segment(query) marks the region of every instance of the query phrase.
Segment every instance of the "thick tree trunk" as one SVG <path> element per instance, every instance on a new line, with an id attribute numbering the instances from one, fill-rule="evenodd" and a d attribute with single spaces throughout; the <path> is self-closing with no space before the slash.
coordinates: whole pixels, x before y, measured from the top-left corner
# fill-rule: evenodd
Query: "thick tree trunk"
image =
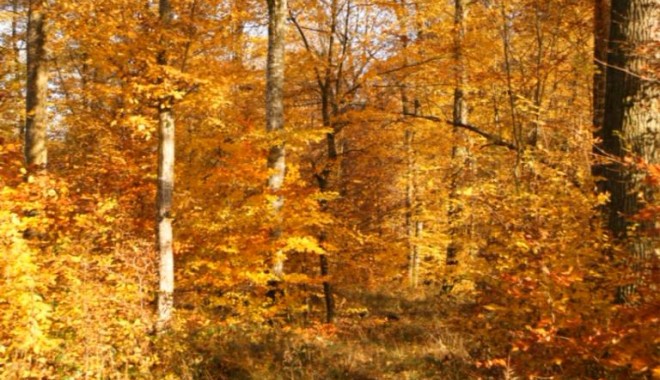
<path id="1" fill-rule="evenodd" d="M 268 26 L 267 86 L 266 91 L 266 130 L 274 135 L 281 133 L 284 127 L 284 113 L 283 92 L 285 73 L 285 42 L 287 7 L 287 0 L 267 0 L 269 17 Z M 269 191 L 277 196 L 272 203 L 272 208 L 275 213 L 279 214 L 284 202 L 283 198 L 277 194 L 283 184 L 286 170 L 285 151 L 284 143 L 279 141 L 270 147 L 267 165 L 270 173 L 268 181 Z M 284 269 L 284 255 L 280 252 L 275 252 L 273 259 L 273 271 L 276 276 L 282 277 Z M 279 223 L 272 230 L 273 241 L 277 240 L 281 234 L 281 227 Z"/>
<path id="2" fill-rule="evenodd" d="M 158 155 L 157 219 L 157 236 L 159 255 L 159 271 L 158 322 L 158 328 L 163 329 L 171 320 L 173 309 L 174 271 L 172 218 L 171 210 L 172 206 L 174 183 L 175 145 L 175 124 L 172 109 L 172 98 L 168 97 L 159 101 L 158 110 L 158 134 L 159 138 Z M 163 27 L 167 27 L 173 17 L 169 0 L 160 0 L 159 7 L 160 17 Z M 165 49 L 159 53 L 158 61 L 159 65 L 168 65 Z"/>
<path id="3" fill-rule="evenodd" d="M 612 163 L 603 167 L 602 174 L 606 179 L 603 187 L 611 194 L 608 218 L 608 226 L 617 239 L 628 244 L 631 256 L 629 263 L 638 273 L 637 285 L 643 281 L 644 268 L 654 253 L 652 238 L 646 236 L 651 227 L 642 222 L 634 228 L 631 219 L 653 195 L 648 185 L 643 184 L 642 177 L 634 168 L 624 166 L 623 159 L 627 156 L 641 159 L 648 163 L 659 164 L 660 134 L 660 86 L 656 80 L 645 78 L 649 75 L 643 71 L 651 67 L 653 57 L 645 50 L 660 42 L 660 30 L 657 23 L 660 18 L 660 0 L 622 0 L 612 2 L 611 15 L 605 110 L 601 150 L 613 158 Z M 617 293 L 617 302 L 629 302 L 629 296 L 635 291 L 635 285 L 621 287 Z"/>
<path id="4" fill-rule="evenodd" d="M 24 144 L 26 165 L 30 168 L 39 170 L 47 168 L 47 149 L 46 145 L 47 135 L 47 111 L 46 107 L 48 79 L 45 45 L 46 40 L 45 29 L 45 16 L 43 0 L 29 0 L 27 38 L 27 71 L 25 140 Z"/>

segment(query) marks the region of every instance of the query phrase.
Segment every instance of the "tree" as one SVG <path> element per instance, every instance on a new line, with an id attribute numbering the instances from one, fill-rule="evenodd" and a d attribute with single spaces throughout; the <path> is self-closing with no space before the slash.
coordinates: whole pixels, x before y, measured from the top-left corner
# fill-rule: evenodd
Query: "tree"
<path id="1" fill-rule="evenodd" d="M 631 219 L 642 209 L 643 204 L 654 198 L 653 190 L 643 183 L 643 176 L 626 163 L 626 159 L 641 160 L 649 164 L 660 164 L 660 114 L 657 109 L 660 99 L 660 85 L 648 70 L 653 66 L 652 50 L 660 41 L 660 30 L 657 26 L 657 21 L 660 16 L 660 2 L 656 0 L 624 0 L 612 2 L 611 9 L 609 47 L 604 121 L 600 149 L 611 161 L 603 167 L 604 187 L 611 195 L 606 224 L 618 240 L 627 241 L 631 255 L 630 264 L 643 267 L 652 256 L 654 250 L 652 240 L 643 235 L 651 228 L 646 221 L 637 226 Z M 618 289 L 617 302 L 625 302 L 634 288 L 628 286 Z"/>
<path id="2" fill-rule="evenodd" d="M 462 208 L 458 193 L 467 169 L 468 162 L 465 131 L 458 126 L 468 124 L 468 110 L 465 98 L 465 91 L 467 74 L 464 53 L 464 42 L 465 28 L 464 24 L 466 9 L 462 0 L 455 0 L 454 7 L 454 44 L 453 48 L 455 88 L 454 92 L 452 122 L 453 122 L 452 137 L 453 141 L 451 155 L 449 203 L 448 218 L 450 242 L 447 247 L 446 256 L 446 266 L 456 265 L 460 251 L 459 234 L 460 229 L 458 225 Z"/>
<path id="3" fill-rule="evenodd" d="M 44 0 L 30 0 L 28 6 L 27 45 L 27 68 L 26 101 L 25 146 L 25 160 L 28 167 L 40 169 L 45 169 L 47 162 L 47 149 L 46 145 L 47 135 L 47 96 L 48 76 L 45 45 L 46 41 L 46 27 L 45 4 Z"/>
<path id="4" fill-rule="evenodd" d="M 610 27 L 610 4 L 611 0 L 596 0 L 594 6 L 594 52 L 596 71 L 594 74 L 593 95 L 593 120 L 595 131 L 595 136 L 599 138 L 600 130 L 603 126 L 605 107 L 605 95 L 609 33 Z"/>
<path id="5" fill-rule="evenodd" d="M 268 155 L 267 166 L 269 170 L 268 186 L 271 193 L 274 197 L 271 204 L 277 219 L 284 201 L 278 192 L 283 186 L 286 169 L 285 148 L 282 133 L 284 129 L 284 102 L 283 95 L 285 67 L 285 44 L 287 8 L 287 0 L 267 0 L 268 10 L 268 53 L 266 79 L 267 84 L 266 91 L 266 129 L 273 137 L 274 142 L 271 146 Z M 273 263 L 274 274 L 280 278 L 283 274 L 284 257 L 283 252 L 274 252 Z M 281 234 L 281 226 L 277 225 L 273 230 L 273 237 L 276 242 Z"/>
<path id="6" fill-rule="evenodd" d="M 420 219 L 421 204 L 419 194 L 417 155 L 415 144 L 415 123 L 410 121 L 405 124 L 404 141 L 406 159 L 405 188 L 405 224 L 407 239 L 408 261 L 408 281 L 411 288 L 417 287 L 419 280 L 420 258 L 419 239 L 423 231 L 423 223 Z M 404 58 L 403 67 L 410 65 L 406 50 L 410 48 L 411 37 L 418 38 L 417 22 L 410 22 L 416 15 L 403 0 L 396 8 L 398 21 L 401 26 L 400 37 Z M 404 78 L 400 87 L 401 95 L 402 113 L 404 117 L 410 114 L 416 114 L 419 101 L 416 97 L 409 99 L 409 92 Z"/>
<path id="7" fill-rule="evenodd" d="M 158 102 L 158 177 L 157 200 L 157 236 L 159 255 L 159 281 L 158 312 L 158 324 L 160 328 L 168 324 L 172 316 L 173 307 L 174 273 L 173 237 L 172 224 L 172 206 L 174 183 L 175 143 L 175 125 L 172 108 L 174 99 L 172 95 L 166 94 Z M 159 0 L 159 14 L 162 28 L 166 29 L 172 21 L 173 15 L 169 0 Z M 158 64 L 164 66 L 168 64 L 167 39 L 163 37 L 164 45 L 158 56 Z"/>
<path id="8" fill-rule="evenodd" d="M 346 139 L 341 136 L 342 131 L 351 124 L 347 119 L 346 114 L 361 107 L 359 103 L 359 91 L 362 85 L 362 77 L 370 59 L 359 59 L 355 50 L 360 46 L 355 30 L 358 19 L 357 5 L 351 0 L 333 0 L 326 3 L 320 3 L 304 12 L 290 13 L 290 17 L 296 28 L 302 45 L 304 57 L 311 62 L 308 80 L 303 82 L 302 88 L 314 88 L 313 100 L 318 98 L 317 102 L 321 123 L 325 130 L 324 148 L 318 160 L 324 164 L 318 165 L 315 159 L 312 165 L 315 171 L 313 175 L 319 190 L 323 195 L 319 203 L 319 209 L 331 219 L 333 215 L 333 207 L 337 203 L 330 200 L 332 192 L 341 192 L 346 160 L 343 153 Z M 319 254 L 320 275 L 324 277 L 322 282 L 326 312 L 326 320 L 329 324 L 334 319 L 335 307 L 332 285 L 328 277 L 330 265 L 327 250 Z M 317 238 L 321 245 L 327 248 L 335 243 L 339 226 L 322 226 Z"/>
<path id="9" fill-rule="evenodd" d="M 328 165 L 315 175 L 321 193 L 330 191 L 333 185 L 331 177 L 337 175 L 338 165 L 338 151 L 337 134 L 341 129 L 334 119 L 338 116 L 339 110 L 338 100 L 341 90 L 341 69 L 343 62 L 336 62 L 335 39 L 339 35 L 342 41 L 338 48 L 343 51 L 339 55 L 345 55 L 349 40 L 347 30 L 341 30 L 339 23 L 339 14 L 343 8 L 346 12 L 345 25 L 349 25 L 350 15 L 352 9 L 351 0 L 339 6 L 338 0 L 332 0 L 329 9 L 329 31 L 327 37 L 327 46 L 323 48 L 325 57 L 318 57 L 326 60 L 324 69 L 314 68 L 317 80 L 318 89 L 321 96 L 321 110 L 323 127 L 331 129 L 326 135 Z M 323 286 L 326 310 L 326 322 L 332 323 L 334 318 L 334 298 L 332 292 L 332 287 L 328 279 L 324 278 Z M 329 265 L 326 253 L 319 254 L 320 274 L 325 277 L 329 276 Z M 305 44 L 307 50 L 310 51 L 309 43 L 300 25 L 296 23 L 297 28 Z M 318 238 L 319 242 L 324 243 L 327 239 L 328 232 L 323 230 Z M 328 212 L 328 200 L 320 201 L 322 211 Z M 338 67 L 338 72 L 335 72 L 334 67 Z"/>

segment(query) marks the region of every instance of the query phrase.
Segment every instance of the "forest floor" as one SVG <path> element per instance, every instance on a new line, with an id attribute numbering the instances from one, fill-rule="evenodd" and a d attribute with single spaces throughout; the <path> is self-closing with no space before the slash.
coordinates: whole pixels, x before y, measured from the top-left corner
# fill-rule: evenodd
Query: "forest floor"
<path id="1" fill-rule="evenodd" d="M 495 368 L 491 371 L 477 368 L 469 352 L 468 345 L 460 333 L 451 330 L 447 322 L 448 310 L 461 305 L 448 295 L 424 296 L 387 295 L 383 293 L 362 293 L 351 297 L 358 307 L 342 307 L 333 325 L 311 322 L 296 327 L 283 323 L 258 328 L 242 327 L 223 334 L 192 334 L 192 351 L 199 355 L 195 366 L 182 367 L 178 377 L 196 379 L 346 379 L 359 380 L 382 379 L 457 379 L 486 378 L 502 378 L 503 368 Z M 313 320 L 321 320 L 323 315 L 315 315 Z"/>

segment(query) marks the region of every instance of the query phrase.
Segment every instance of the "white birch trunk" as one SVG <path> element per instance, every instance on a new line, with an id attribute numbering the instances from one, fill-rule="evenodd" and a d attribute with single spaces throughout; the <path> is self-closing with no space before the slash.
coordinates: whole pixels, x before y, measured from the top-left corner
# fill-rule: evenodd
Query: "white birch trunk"
<path id="1" fill-rule="evenodd" d="M 172 100 L 170 96 L 160 100 L 158 107 L 158 135 L 159 139 L 158 154 L 157 226 L 157 238 L 159 254 L 159 272 L 158 317 L 157 327 L 160 331 L 167 326 L 171 320 L 173 311 L 174 270 L 172 215 L 172 205 L 174 184 L 175 146 L 175 124 L 172 109 Z M 172 17 L 169 0 L 160 0 L 159 7 L 160 18 L 164 28 L 168 26 Z M 157 62 L 161 65 L 167 65 L 166 51 L 161 51 Z"/>
<path id="2" fill-rule="evenodd" d="M 287 7 L 287 0 L 267 0 L 269 17 L 268 30 L 267 86 L 266 91 L 266 127 L 267 131 L 277 136 L 284 129 L 284 111 L 283 96 L 285 59 L 285 42 Z M 271 193 L 276 196 L 271 205 L 274 213 L 279 214 L 285 200 L 278 193 L 283 184 L 286 170 L 285 149 L 283 141 L 278 141 L 270 147 L 267 164 L 269 171 L 268 186 Z M 278 251 L 274 253 L 273 262 L 273 271 L 276 276 L 281 277 L 284 271 L 284 254 Z M 273 227 L 272 236 L 275 242 L 281 234 L 281 225 Z"/>

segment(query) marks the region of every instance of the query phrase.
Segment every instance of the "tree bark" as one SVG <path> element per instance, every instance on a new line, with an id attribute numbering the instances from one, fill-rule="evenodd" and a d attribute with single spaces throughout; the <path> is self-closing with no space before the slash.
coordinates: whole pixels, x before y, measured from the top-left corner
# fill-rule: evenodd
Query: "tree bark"
<path id="1" fill-rule="evenodd" d="M 48 74 L 47 70 L 45 45 L 46 41 L 44 4 L 43 0 L 30 0 L 28 11 L 27 40 L 27 69 L 25 138 L 24 145 L 26 166 L 31 169 L 44 170 L 47 164 L 47 110 L 46 106 L 47 98 Z"/>
<path id="2" fill-rule="evenodd" d="M 158 323 L 158 330 L 162 329 L 168 325 L 171 319 L 173 311 L 174 269 L 172 214 L 173 193 L 175 176 L 174 172 L 175 158 L 175 125 L 172 108 L 173 100 L 171 96 L 167 96 L 160 100 L 158 106 L 158 143 L 158 176 L 157 199 L 157 236 L 159 255 L 159 272 Z M 169 0 L 159 0 L 159 14 L 163 28 L 167 28 L 172 19 L 172 12 Z M 158 57 L 158 65 L 168 65 L 167 49 L 163 48 Z"/>
<path id="3" fill-rule="evenodd" d="M 404 145 L 406 157 L 406 180 L 405 203 L 405 224 L 407 239 L 408 261 L 408 283 L 411 288 L 417 288 L 419 281 L 419 252 L 418 241 L 423 229 L 423 224 L 419 219 L 420 204 L 418 197 L 417 168 L 417 153 L 415 149 L 415 132 L 409 123 L 404 130 Z M 401 31 L 402 51 L 406 52 L 410 35 L 417 32 L 416 27 L 411 25 L 411 12 L 405 1 L 400 1 L 399 21 L 402 27 Z M 403 116 L 417 115 L 418 109 L 418 101 L 415 96 L 411 101 L 408 96 L 408 87 L 406 83 L 401 83 L 401 98 L 402 112 Z M 403 68 L 409 66 L 408 58 L 404 56 Z"/>
<path id="4" fill-rule="evenodd" d="M 644 70 L 652 66 L 652 56 L 645 50 L 660 42 L 660 30 L 656 24 L 660 16 L 660 0 L 622 0 L 612 2 L 611 12 L 605 112 L 600 150 L 610 158 L 610 163 L 602 167 L 602 174 L 605 178 L 603 186 L 611 195 L 607 219 L 607 225 L 619 241 L 628 244 L 630 256 L 629 265 L 636 269 L 638 284 L 643 281 L 644 268 L 649 262 L 654 250 L 652 238 L 646 235 L 652 228 L 646 221 L 636 224 L 630 220 L 654 195 L 651 188 L 642 182 L 643 176 L 634 168 L 625 165 L 624 158 L 629 157 L 641 159 L 650 164 L 659 164 L 660 132 L 660 86 L 657 80 L 649 79 Z M 630 297 L 635 291 L 635 284 L 619 288 L 616 297 L 618 303 L 628 302 Z"/>
<path id="5" fill-rule="evenodd" d="M 605 112 L 607 78 L 608 46 L 610 27 L 610 12 L 611 0 L 595 0 L 594 9 L 594 61 L 596 69 L 593 78 L 593 98 L 592 102 L 593 110 L 593 124 L 594 128 L 593 137 L 597 142 L 593 148 L 594 154 L 599 155 L 604 152 L 601 151 L 604 131 L 603 131 Z M 600 177 L 605 175 L 604 171 L 606 166 L 599 162 L 592 164 L 592 175 L 595 177 Z M 598 191 L 603 192 L 607 191 L 606 181 L 597 181 Z"/>
<path id="6" fill-rule="evenodd" d="M 285 42 L 287 7 L 287 0 L 267 0 L 268 10 L 268 41 L 266 107 L 266 128 L 268 132 L 276 136 L 275 140 L 280 140 L 277 135 L 283 131 L 284 125 L 284 113 L 283 92 L 285 73 Z M 284 141 L 278 141 L 270 147 L 267 164 L 269 171 L 268 186 L 271 193 L 276 197 L 271 204 L 274 213 L 279 215 L 284 199 L 278 193 L 283 184 L 286 170 L 285 151 Z M 283 277 L 284 255 L 280 251 L 274 253 L 273 262 L 273 272 L 278 277 Z M 279 221 L 272 231 L 273 241 L 277 240 L 281 234 L 281 228 Z"/>
<path id="7" fill-rule="evenodd" d="M 416 216 L 417 208 L 417 191 L 416 158 L 414 147 L 415 132 L 410 129 L 406 129 L 404 133 L 407 165 L 406 172 L 406 197 L 405 202 L 406 208 L 405 217 L 406 229 L 408 244 L 408 268 L 409 286 L 413 288 L 417 287 L 419 280 L 419 256 L 417 240 L 421 232 L 421 222 L 417 220 Z M 405 103 L 405 95 L 402 95 L 403 100 Z M 408 112 L 404 108 L 404 115 Z"/>
<path id="8" fill-rule="evenodd" d="M 326 323 L 333 323 L 334 319 L 335 311 L 335 307 L 332 286 L 328 279 L 326 278 L 329 274 L 328 265 L 328 260 L 326 254 L 320 254 L 320 270 L 321 274 L 324 278 L 323 283 L 324 296 L 326 309 Z"/>
<path id="9" fill-rule="evenodd" d="M 609 33 L 610 27 L 609 23 L 610 19 L 610 0 L 595 0 L 594 11 L 594 61 L 596 69 L 593 80 L 593 121 L 595 132 L 595 137 L 601 138 L 602 129 L 604 120 L 605 104 L 607 61 Z"/>
<path id="10" fill-rule="evenodd" d="M 323 126 L 333 131 L 326 133 L 327 163 L 321 172 L 316 174 L 317 183 L 321 192 L 331 191 L 335 187 L 335 183 L 340 182 L 341 170 L 341 163 L 339 163 L 339 154 L 337 134 L 341 131 L 333 121 L 339 112 L 337 99 L 340 95 L 342 79 L 342 62 L 337 64 L 335 60 L 335 36 L 338 31 L 338 18 L 340 10 L 337 0 L 331 0 L 330 5 L 330 20 L 327 49 L 325 53 L 325 69 L 322 75 L 319 69 L 315 68 L 316 77 L 321 97 L 321 113 Z M 335 305 L 332 285 L 327 277 L 329 273 L 329 262 L 326 254 L 320 254 L 320 272 L 323 277 L 323 286 L 326 309 L 326 323 L 334 322 Z M 340 39 L 343 49 L 341 54 L 345 54 L 349 36 L 345 28 Z M 295 23 L 308 51 L 311 52 L 306 38 L 299 24 Z M 351 6 L 350 1 L 342 7 L 346 10 L 346 26 L 348 25 Z M 327 241 L 327 231 L 323 230 L 319 235 L 319 243 Z M 320 201 L 320 209 L 324 212 L 328 212 L 328 201 Z"/>
<path id="11" fill-rule="evenodd" d="M 327 157 L 329 162 L 321 173 L 317 177 L 319 189 L 322 193 L 330 191 L 333 172 L 337 165 L 338 151 L 336 137 L 336 131 L 333 127 L 333 131 L 326 134 Z M 333 90 L 331 84 L 332 77 L 330 71 L 326 70 L 325 78 L 320 87 L 321 95 L 322 121 L 324 127 L 331 128 L 334 111 L 336 109 Z M 320 270 L 321 274 L 324 278 L 323 282 L 324 296 L 326 307 L 326 323 L 332 323 L 334 318 L 334 299 L 330 282 L 326 277 L 329 275 L 328 260 L 326 254 L 320 254 Z M 332 35 L 329 40 L 328 55 L 328 68 L 332 67 L 334 38 Z M 335 26 L 335 1 L 333 1 L 331 33 L 334 34 Z M 327 240 L 327 231 L 322 231 L 318 239 L 322 243 Z M 328 212 L 328 204 L 325 200 L 320 203 L 321 211 Z"/>
<path id="12" fill-rule="evenodd" d="M 455 0 L 454 34 L 454 52 L 455 78 L 456 86 L 454 92 L 453 117 L 453 124 L 452 133 L 453 141 L 451 163 L 451 171 L 448 214 L 449 234 L 450 241 L 447 247 L 445 263 L 447 267 L 458 264 L 458 258 L 461 248 L 458 223 L 461 215 L 462 209 L 458 195 L 458 191 L 462 181 L 462 177 L 467 158 L 465 143 L 466 136 L 459 125 L 464 125 L 468 123 L 467 107 L 464 94 L 464 90 L 466 79 L 466 70 L 463 51 L 465 9 L 462 0 Z"/>
<path id="13" fill-rule="evenodd" d="M 12 3 L 11 34 L 11 42 L 13 53 L 13 63 L 15 90 L 14 90 L 16 98 L 20 97 L 20 90 L 22 87 L 24 76 L 21 72 L 20 51 L 20 43 L 18 30 L 19 16 L 19 0 L 13 0 Z M 16 112 L 16 128 L 18 136 L 21 140 L 25 140 L 25 120 L 22 112 Z"/>

